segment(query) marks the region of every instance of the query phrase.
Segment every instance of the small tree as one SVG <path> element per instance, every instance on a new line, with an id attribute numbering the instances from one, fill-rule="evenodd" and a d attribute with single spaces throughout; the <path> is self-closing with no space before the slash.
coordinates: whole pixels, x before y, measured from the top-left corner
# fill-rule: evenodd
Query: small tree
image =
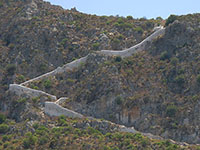
<path id="1" fill-rule="evenodd" d="M 9 75 L 13 75 L 15 73 L 16 69 L 16 68 L 15 64 L 9 64 L 6 66 L 6 70 L 8 74 Z"/>
<path id="2" fill-rule="evenodd" d="M 169 59 L 170 57 L 169 53 L 166 51 L 165 51 L 161 53 L 160 59 L 163 60 Z"/>
<path id="3" fill-rule="evenodd" d="M 115 61 L 117 62 L 121 62 L 122 58 L 120 56 L 116 56 L 118 57 L 115 57 Z"/>
<path id="4" fill-rule="evenodd" d="M 167 26 L 172 23 L 176 20 L 177 20 L 177 16 L 175 15 L 170 15 L 166 21 L 165 26 Z"/>
<path id="5" fill-rule="evenodd" d="M 4 124 L 0 124 L 0 133 L 5 133 L 9 130 L 9 126 L 3 123 Z"/>
<path id="6" fill-rule="evenodd" d="M 166 114 L 166 115 L 170 117 L 174 117 L 177 111 L 177 107 L 174 105 L 169 105 L 168 107 L 167 105 Z"/>
<path id="7" fill-rule="evenodd" d="M 200 84 L 200 73 L 197 77 L 197 79 L 196 79 L 198 84 Z"/>
<path id="8" fill-rule="evenodd" d="M 0 123 L 1 125 L 4 121 L 5 123 L 6 118 L 4 114 L 0 113 Z"/>
<path id="9" fill-rule="evenodd" d="M 26 134 L 26 138 L 23 140 L 23 144 L 24 148 L 26 148 L 27 149 L 36 144 L 37 140 L 38 140 L 36 136 L 33 136 L 31 132 L 29 132 Z"/>

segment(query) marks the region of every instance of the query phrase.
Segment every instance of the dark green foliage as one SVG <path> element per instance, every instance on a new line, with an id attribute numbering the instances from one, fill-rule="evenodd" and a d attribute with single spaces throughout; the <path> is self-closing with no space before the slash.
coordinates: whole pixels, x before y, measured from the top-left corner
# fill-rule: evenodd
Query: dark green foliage
<path id="1" fill-rule="evenodd" d="M 116 38 L 112 40 L 113 44 L 119 44 L 120 42 L 120 40 Z"/>
<path id="2" fill-rule="evenodd" d="M 169 105 L 168 107 L 167 105 L 166 111 L 166 115 L 170 117 L 174 117 L 177 111 L 177 107 L 174 105 Z"/>
<path id="3" fill-rule="evenodd" d="M 185 83 L 185 79 L 183 74 L 179 75 L 175 78 L 175 83 L 176 83 L 180 86 L 181 86 Z"/>
<path id="4" fill-rule="evenodd" d="M 0 113 L 0 124 L 4 123 L 6 119 L 6 116 L 4 114 Z"/>
<path id="5" fill-rule="evenodd" d="M 159 21 L 163 20 L 162 17 L 161 18 L 160 16 L 155 19 L 157 20 L 161 20 Z"/>
<path id="6" fill-rule="evenodd" d="M 6 66 L 6 70 L 9 76 L 10 75 L 14 75 L 14 74 L 16 70 L 16 65 L 14 64 L 9 64 Z"/>
<path id="7" fill-rule="evenodd" d="M 17 100 L 17 103 L 21 104 L 25 104 L 26 103 L 28 99 L 26 98 L 21 98 Z"/>
<path id="8" fill-rule="evenodd" d="M 44 136 L 43 136 L 39 138 L 38 141 L 39 144 L 42 145 L 46 144 L 48 141 L 49 140 L 48 137 Z"/>
<path id="9" fill-rule="evenodd" d="M 52 87 L 52 82 L 51 81 L 47 79 L 47 80 L 44 81 L 44 87 L 47 88 L 47 89 Z"/>
<path id="10" fill-rule="evenodd" d="M 25 81 L 25 77 L 23 75 L 19 75 L 17 78 L 17 82 L 19 82 L 20 83 Z"/>
<path id="11" fill-rule="evenodd" d="M 40 99 L 40 97 L 33 97 L 32 100 L 32 102 L 36 104 Z"/>
<path id="12" fill-rule="evenodd" d="M 121 105 L 123 101 L 123 100 L 121 96 L 117 96 L 115 100 L 115 101 L 117 105 Z"/>
<path id="13" fill-rule="evenodd" d="M 132 20 L 134 18 L 132 16 L 128 16 L 126 17 L 128 20 Z"/>
<path id="14" fill-rule="evenodd" d="M 66 117 L 63 115 L 61 115 L 58 120 L 58 125 L 61 126 L 67 126 L 67 124 Z"/>
<path id="15" fill-rule="evenodd" d="M 199 85 L 200 83 L 200 75 L 197 75 L 197 76 L 196 80 Z"/>
<path id="16" fill-rule="evenodd" d="M 39 68 L 38 66 L 38 71 L 43 72 L 45 72 L 47 70 L 48 66 L 45 64 L 40 64 Z"/>
<path id="17" fill-rule="evenodd" d="M 30 132 L 26 134 L 26 138 L 23 140 L 23 144 L 24 148 L 31 148 L 31 146 L 34 146 L 36 144 L 37 140 L 38 140 L 36 136 L 32 135 L 32 133 Z"/>
<path id="18" fill-rule="evenodd" d="M 67 38 L 64 38 L 61 42 L 60 44 L 65 47 L 66 44 L 68 40 Z"/>
<path id="19" fill-rule="evenodd" d="M 10 135 L 3 135 L 2 140 L 3 142 L 8 141 L 10 141 L 12 136 Z"/>
<path id="20" fill-rule="evenodd" d="M 0 124 L 0 133 L 5 133 L 9 130 L 9 126 L 8 125 L 3 123 L 4 124 Z"/>
<path id="21" fill-rule="evenodd" d="M 134 31 L 140 34 L 143 34 L 143 29 L 141 27 L 137 27 L 133 29 L 135 30 Z"/>
<path id="22" fill-rule="evenodd" d="M 114 26 L 118 28 L 124 29 L 128 29 L 133 27 L 133 25 L 127 22 L 124 22 L 126 21 L 122 18 L 120 18 L 117 20 L 118 21 L 114 23 Z"/>
<path id="23" fill-rule="evenodd" d="M 97 50 L 99 49 L 100 43 L 96 42 L 98 43 L 94 43 L 92 46 L 92 49 Z"/>
<path id="24" fill-rule="evenodd" d="M 0 3 L 0 7 L 3 7 L 3 3 L 1 1 Z"/>
<path id="25" fill-rule="evenodd" d="M 169 59 L 170 57 L 169 53 L 166 51 L 165 51 L 161 53 L 160 59 L 163 60 Z"/>
<path id="26" fill-rule="evenodd" d="M 118 57 L 115 57 L 115 61 L 117 62 L 121 62 L 122 58 L 120 56 L 116 56 Z"/>
<path id="27" fill-rule="evenodd" d="M 174 57 L 171 59 L 171 64 L 174 65 L 176 65 L 178 62 L 178 58 Z"/>
<path id="28" fill-rule="evenodd" d="M 177 16 L 175 15 L 170 15 L 166 21 L 165 26 L 167 26 L 172 23 L 176 20 L 177 20 Z"/>

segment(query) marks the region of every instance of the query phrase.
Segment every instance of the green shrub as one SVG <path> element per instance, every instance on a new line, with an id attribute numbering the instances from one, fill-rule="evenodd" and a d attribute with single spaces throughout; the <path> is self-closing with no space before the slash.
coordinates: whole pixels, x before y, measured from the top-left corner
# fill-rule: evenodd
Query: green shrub
<path id="1" fill-rule="evenodd" d="M 121 41 L 117 38 L 116 38 L 112 40 L 112 43 L 115 44 L 119 44 L 120 42 Z"/>
<path id="2" fill-rule="evenodd" d="M 49 137 L 43 136 L 39 138 L 38 143 L 41 145 L 43 145 L 47 143 L 49 139 L 47 138 Z"/>
<path id="3" fill-rule="evenodd" d="M 25 77 L 23 75 L 19 75 L 17 78 L 17 82 L 24 82 L 25 81 Z"/>
<path id="4" fill-rule="evenodd" d="M 92 44 L 92 49 L 94 50 L 98 50 L 100 45 L 101 44 L 97 42 L 97 43 Z"/>
<path id="5" fill-rule="evenodd" d="M 26 103 L 28 99 L 26 98 L 21 98 L 17 100 L 17 103 L 21 104 L 25 104 Z"/>
<path id="6" fill-rule="evenodd" d="M 0 7 L 3 7 L 3 3 L 1 1 L 0 3 Z"/>
<path id="7" fill-rule="evenodd" d="M 166 115 L 170 117 L 174 117 L 177 111 L 177 107 L 174 105 L 169 105 L 168 107 L 167 105 L 166 111 Z"/>
<path id="8" fill-rule="evenodd" d="M 68 125 L 66 120 L 66 116 L 62 115 L 61 115 L 58 120 L 58 125 L 61 126 L 67 126 Z"/>
<path id="9" fill-rule="evenodd" d="M 36 129 L 40 126 L 39 125 L 38 123 L 34 123 L 33 126 L 34 129 Z"/>
<path id="10" fill-rule="evenodd" d="M 128 16 L 126 17 L 128 20 L 132 20 L 134 18 L 132 16 Z"/>
<path id="11" fill-rule="evenodd" d="M 63 46 L 65 46 L 68 40 L 67 38 L 64 38 L 61 42 L 60 44 Z"/>
<path id="12" fill-rule="evenodd" d="M 88 127 L 87 130 L 89 134 L 101 134 L 101 132 L 91 127 Z"/>
<path id="13" fill-rule="evenodd" d="M 176 83 L 180 86 L 181 86 L 185 83 L 185 79 L 183 74 L 179 75 L 175 78 L 175 83 Z"/>
<path id="14" fill-rule="evenodd" d="M 4 150 L 5 149 L 9 147 L 8 146 L 11 144 L 9 142 L 5 142 L 3 145 Z"/>
<path id="15" fill-rule="evenodd" d="M 0 124 L 0 133 L 4 133 L 8 132 L 9 128 L 9 126 L 8 125 L 3 123 L 4 124 Z"/>
<path id="16" fill-rule="evenodd" d="M 115 101 L 117 105 L 121 105 L 123 100 L 121 96 L 117 96 L 115 100 Z"/>
<path id="17" fill-rule="evenodd" d="M 47 88 L 47 89 L 52 87 L 52 82 L 49 80 L 45 80 L 44 83 L 44 87 Z"/>
<path id="18" fill-rule="evenodd" d="M 170 56 L 168 52 L 166 51 L 165 51 L 161 53 L 160 60 L 165 60 L 170 58 Z"/>
<path id="19" fill-rule="evenodd" d="M 6 119 L 6 116 L 4 114 L 0 113 L 0 124 L 4 123 Z"/>
<path id="20" fill-rule="evenodd" d="M 170 15 L 167 19 L 165 25 L 166 26 L 167 26 L 172 23 L 176 20 L 177 20 L 177 16 L 175 15 Z"/>
<path id="21" fill-rule="evenodd" d="M 32 102 L 36 104 L 40 99 L 40 97 L 33 97 L 32 100 Z"/>
<path id="22" fill-rule="evenodd" d="M 8 141 L 10 141 L 12 136 L 13 135 L 3 135 L 2 140 L 3 142 Z"/>
<path id="23" fill-rule="evenodd" d="M 200 74 L 198 75 L 197 76 L 196 80 L 199 85 L 200 83 Z"/>
<path id="24" fill-rule="evenodd" d="M 16 65 L 14 64 L 9 64 L 6 66 L 6 70 L 8 74 L 9 75 L 13 75 L 15 73 L 16 69 Z"/>
<path id="25" fill-rule="evenodd" d="M 137 27 L 133 29 L 135 30 L 134 31 L 140 34 L 143 34 L 143 29 L 141 27 Z"/>
<path id="26" fill-rule="evenodd" d="M 43 72 L 45 72 L 47 70 L 48 66 L 45 64 L 40 64 L 39 68 L 38 66 L 38 71 Z"/>
<path id="27" fill-rule="evenodd" d="M 115 62 L 121 62 L 122 58 L 120 56 L 116 56 L 118 57 L 115 57 Z"/>
<path id="28" fill-rule="evenodd" d="M 23 140 L 23 144 L 24 148 L 31 148 L 31 146 L 34 146 L 36 144 L 37 140 L 38 140 L 36 136 L 33 136 L 31 132 L 29 132 L 26 134 L 26 138 Z"/>
<path id="29" fill-rule="evenodd" d="M 171 64 L 174 65 L 176 65 L 178 62 L 178 58 L 174 57 L 171 59 Z"/>

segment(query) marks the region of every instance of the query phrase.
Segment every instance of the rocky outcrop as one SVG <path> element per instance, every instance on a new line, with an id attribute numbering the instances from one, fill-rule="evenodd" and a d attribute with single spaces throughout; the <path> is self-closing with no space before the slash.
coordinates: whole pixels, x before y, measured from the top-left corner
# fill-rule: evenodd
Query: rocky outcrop
<path id="1" fill-rule="evenodd" d="M 29 88 L 21 85 L 15 84 L 10 84 L 9 89 L 10 92 L 12 92 L 18 96 L 24 96 L 24 95 L 29 97 L 32 98 L 37 97 L 44 96 L 48 97 L 49 100 L 53 100 L 53 101 L 57 100 L 56 96 L 52 95 L 42 91 Z"/>

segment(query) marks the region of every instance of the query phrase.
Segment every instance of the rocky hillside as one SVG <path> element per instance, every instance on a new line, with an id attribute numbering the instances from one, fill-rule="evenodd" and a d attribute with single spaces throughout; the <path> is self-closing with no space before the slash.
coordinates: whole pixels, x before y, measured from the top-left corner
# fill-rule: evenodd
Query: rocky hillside
<path id="1" fill-rule="evenodd" d="M 154 20 L 140 19 L 134 19 L 130 16 L 126 17 L 102 16 L 91 15 L 80 13 L 76 9 L 66 10 L 41 0 L 26 0 L 22 1 L 6 0 L 0 0 L 0 105 L 1 110 L 9 119 L 5 119 L 4 115 L 0 115 L 0 147 L 6 149 L 20 149 L 24 148 L 41 149 L 113 149 L 198 149 L 198 146 L 191 146 L 172 144 L 170 140 L 164 141 L 150 139 L 139 134 L 119 133 L 109 126 L 105 130 L 86 118 L 78 120 L 67 118 L 63 116 L 50 118 L 43 113 L 44 103 L 49 97 L 28 98 L 24 95 L 20 96 L 13 95 L 7 91 L 9 83 L 19 83 L 47 72 L 78 58 L 88 55 L 86 62 L 81 64 L 78 68 L 26 84 L 30 88 L 44 91 L 59 97 L 69 97 L 62 106 L 92 117 L 108 120 L 118 124 L 132 126 L 139 131 L 161 136 L 166 139 L 172 139 L 179 142 L 186 142 L 192 144 L 200 144 L 200 129 L 199 107 L 200 93 L 199 89 L 200 83 L 200 22 L 200 14 L 181 16 L 170 16 L 165 22 L 161 19 Z M 119 50 L 128 48 L 140 42 L 153 32 L 154 27 L 166 23 L 165 35 L 158 37 L 148 44 L 143 51 L 140 51 L 125 59 L 118 56 L 105 56 L 98 52 L 103 49 Z"/>
<path id="2" fill-rule="evenodd" d="M 200 78 L 199 57 L 200 52 L 199 37 L 200 33 L 199 26 L 199 14 L 177 17 L 174 22 L 166 27 L 165 35 L 158 38 L 143 51 L 137 53 L 130 57 L 122 59 L 121 57 L 106 57 L 97 53 L 90 54 L 86 62 L 79 68 L 72 71 L 61 74 L 38 81 L 30 83 L 28 87 L 42 90 L 59 97 L 66 96 L 69 98 L 63 106 L 69 108 L 86 115 L 109 120 L 121 124 L 129 126 L 133 126 L 138 130 L 144 132 L 148 132 L 178 141 L 193 143 L 200 143 L 199 134 L 199 95 Z"/>
<path id="3" fill-rule="evenodd" d="M 22 1 L 6 0 L 0 0 L 0 63 L 0 97 L 7 90 L 10 83 L 17 82 L 21 82 L 33 77 L 37 76 L 54 69 L 59 66 L 86 55 L 90 52 L 102 49 L 123 49 L 131 46 L 139 42 L 152 32 L 153 27 L 163 22 L 160 20 L 133 19 L 130 15 L 128 18 L 109 16 L 111 17 L 103 16 L 89 15 L 78 12 L 74 9 L 70 10 L 65 10 L 57 6 L 53 6 L 49 3 L 42 0 L 26 0 Z"/>

